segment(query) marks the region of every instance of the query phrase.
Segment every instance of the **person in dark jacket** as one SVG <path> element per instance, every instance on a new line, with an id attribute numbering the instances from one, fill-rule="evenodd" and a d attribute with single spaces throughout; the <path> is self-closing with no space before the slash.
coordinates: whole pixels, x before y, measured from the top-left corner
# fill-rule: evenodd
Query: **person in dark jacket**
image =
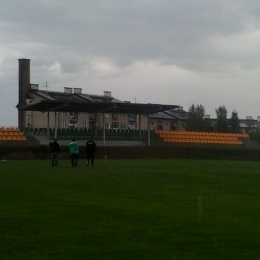
<path id="1" fill-rule="evenodd" d="M 57 140 L 57 138 L 55 138 L 54 141 L 50 142 L 49 145 L 51 153 L 51 166 L 53 167 L 57 167 L 58 163 L 58 157 L 59 157 L 61 152 L 60 150 L 60 146 Z"/>
<path id="2" fill-rule="evenodd" d="M 87 166 L 89 166 L 89 161 L 91 161 L 91 165 L 93 168 L 94 160 L 94 154 L 96 150 L 96 144 L 91 136 L 90 141 L 89 139 L 86 143 L 86 148 L 87 162 Z"/>

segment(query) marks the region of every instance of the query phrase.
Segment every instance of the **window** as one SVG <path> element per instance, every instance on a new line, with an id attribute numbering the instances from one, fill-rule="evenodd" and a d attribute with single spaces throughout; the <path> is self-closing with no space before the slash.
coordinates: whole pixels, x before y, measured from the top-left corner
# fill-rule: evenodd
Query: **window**
<path id="1" fill-rule="evenodd" d="M 109 116 L 109 114 L 107 113 L 105 113 L 105 117 L 108 118 Z"/>
<path id="2" fill-rule="evenodd" d="M 61 122 L 61 128 L 67 128 L 67 122 L 63 121 L 65 122 Z"/>
<path id="3" fill-rule="evenodd" d="M 121 124 L 121 129 L 126 129 L 126 124 Z"/>
<path id="4" fill-rule="evenodd" d="M 121 119 L 122 118 L 126 118 L 126 114 L 120 114 Z"/>
<path id="5" fill-rule="evenodd" d="M 79 114 L 82 116 L 87 116 L 87 113 L 83 112 Z"/>
<path id="6" fill-rule="evenodd" d="M 66 112 L 61 112 L 60 115 L 66 115 Z"/>
<path id="7" fill-rule="evenodd" d="M 92 113 L 88 115 L 90 119 L 95 119 L 95 115 L 96 114 Z"/>
<path id="8" fill-rule="evenodd" d="M 110 123 L 105 123 L 105 129 L 110 129 L 109 124 Z"/>
<path id="9" fill-rule="evenodd" d="M 167 127 L 169 126 L 169 122 L 164 122 L 164 126 Z"/>
<path id="10" fill-rule="evenodd" d="M 81 128 L 87 128 L 87 122 L 81 122 Z"/>
<path id="11" fill-rule="evenodd" d="M 120 128 L 119 127 L 119 122 L 112 122 L 111 128 L 116 129 Z"/>

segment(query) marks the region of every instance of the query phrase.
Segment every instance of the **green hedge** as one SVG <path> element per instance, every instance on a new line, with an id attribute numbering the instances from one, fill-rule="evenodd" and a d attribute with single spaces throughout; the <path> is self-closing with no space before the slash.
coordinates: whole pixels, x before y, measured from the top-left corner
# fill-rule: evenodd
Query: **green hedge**
<path id="1" fill-rule="evenodd" d="M 239 160 L 260 160 L 260 150 L 240 148 L 230 148 L 198 147 L 174 147 L 170 146 L 162 147 L 164 146 L 136 147 L 131 146 L 127 147 L 117 147 L 111 146 L 103 147 L 98 147 L 96 154 L 96 158 L 127 159 L 132 159 L 141 158 L 145 159 L 156 158 L 165 158 L 169 159 L 174 158 L 187 159 L 216 159 Z M 0 146 L 0 160 L 7 159 L 48 159 L 50 155 L 49 147 L 41 145 L 29 146 Z M 69 158 L 68 147 L 66 146 L 61 146 L 62 154 L 62 158 L 66 159 Z M 85 158 L 85 147 L 80 147 L 80 158 Z"/>

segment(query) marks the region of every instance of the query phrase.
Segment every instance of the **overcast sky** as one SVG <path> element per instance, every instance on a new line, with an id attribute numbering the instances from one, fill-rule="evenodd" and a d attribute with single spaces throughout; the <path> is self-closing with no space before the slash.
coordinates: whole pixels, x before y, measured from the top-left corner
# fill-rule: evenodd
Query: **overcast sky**
<path id="1" fill-rule="evenodd" d="M 192 104 L 202 104 L 212 119 L 216 117 L 215 109 L 223 105 L 227 108 L 229 119 L 233 110 L 237 111 L 240 119 L 251 116 L 256 119 L 260 114 L 260 2 L 255 0 L 114 0 L 7 0 L 0 0 L 0 126 L 17 126 L 18 80 L 18 59 L 23 58 L 31 59 L 31 83 L 38 83 L 41 89 L 46 89 L 46 81 L 49 90 L 62 91 L 64 87 L 73 87 L 82 88 L 84 93 L 102 95 L 104 90 L 112 92 L 112 96 L 121 100 L 142 103 L 155 103 L 181 105 L 187 111 Z"/>

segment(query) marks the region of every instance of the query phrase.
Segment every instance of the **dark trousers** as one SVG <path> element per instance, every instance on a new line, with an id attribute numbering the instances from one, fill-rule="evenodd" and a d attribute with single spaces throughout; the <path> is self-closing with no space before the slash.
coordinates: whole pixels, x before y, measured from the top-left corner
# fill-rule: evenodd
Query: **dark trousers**
<path id="1" fill-rule="evenodd" d="M 77 167 L 78 163 L 78 154 L 71 154 L 71 161 L 72 167 Z"/>
<path id="2" fill-rule="evenodd" d="M 89 161 L 91 161 L 91 165 L 93 168 L 94 160 L 94 153 L 87 153 L 87 167 L 89 165 Z"/>
<path id="3" fill-rule="evenodd" d="M 57 167 L 58 161 L 58 154 L 56 153 L 51 153 L 51 166 L 53 167 Z"/>

